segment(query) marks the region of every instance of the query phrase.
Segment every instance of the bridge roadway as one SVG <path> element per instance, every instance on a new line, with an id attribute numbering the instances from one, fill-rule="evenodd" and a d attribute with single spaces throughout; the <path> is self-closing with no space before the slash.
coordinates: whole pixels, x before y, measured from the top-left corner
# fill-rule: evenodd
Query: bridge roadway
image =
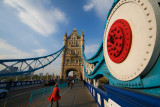
<path id="1" fill-rule="evenodd" d="M 70 88 L 68 92 L 65 93 L 67 94 L 62 95 L 62 99 L 60 101 L 60 107 L 97 107 L 97 105 L 93 98 L 86 87 L 84 87 L 83 82 L 78 82 L 78 84 L 77 82 L 71 90 Z"/>
<path id="2" fill-rule="evenodd" d="M 60 101 L 59 102 L 60 107 L 97 107 L 97 105 L 94 100 L 93 98 L 86 87 L 84 87 L 83 82 L 79 82 L 75 83 L 72 89 L 69 87 L 64 88 L 60 90 L 60 94 L 62 97 Z M 38 90 L 36 89 L 44 88 L 44 85 L 39 85 L 41 86 L 27 88 L 23 89 L 10 91 L 7 96 L 6 103 L 6 107 L 28 107 L 29 99 L 30 99 L 30 95 L 33 90 Z M 50 107 L 50 102 L 46 99 L 48 99 L 48 95 L 45 99 L 46 100 L 41 100 L 43 101 L 36 99 L 39 100 L 30 106 L 32 107 Z M 5 99 L 1 99 L 0 102 L 0 107 L 4 107 Z M 54 105 L 55 107 L 55 104 Z"/>
<path id="3" fill-rule="evenodd" d="M 7 107 L 24 107 L 24 105 L 28 105 L 28 103 L 30 99 L 30 95 L 33 90 L 42 89 L 40 88 L 44 88 L 46 87 L 42 84 L 39 85 L 38 85 L 31 87 L 30 86 L 20 89 L 14 90 L 16 89 L 11 89 L 8 93 L 6 99 L 1 99 L 0 102 L 0 107 L 4 107 L 4 103 L 7 103 L 5 104 L 6 106 Z"/>
<path id="4" fill-rule="evenodd" d="M 83 82 L 78 82 L 76 83 L 75 83 L 72 89 L 69 87 L 64 88 L 60 90 L 61 99 L 60 99 L 59 103 L 59 107 L 98 107 L 98 106 L 94 100 L 92 96 L 89 92 L 87 88 L 85 86 L 84 88 Z M 47 101 L 48 96 L 46 99 L 45 97 L 45 100 L 41 102 L 41 101 L 35 105 L 30 106 L 32 107 L 50 107 L 50 103 L 51 102 Z M 56 107 L 56 102 L 54 102 L 53 105 L 53 107 Z"/>

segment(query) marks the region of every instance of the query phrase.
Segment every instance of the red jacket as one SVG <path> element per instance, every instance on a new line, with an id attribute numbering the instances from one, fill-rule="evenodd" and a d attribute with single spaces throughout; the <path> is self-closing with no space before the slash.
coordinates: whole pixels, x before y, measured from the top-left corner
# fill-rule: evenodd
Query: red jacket
<path id="1" fill-rule="evenodd" d="M 50 102 L 53 98 L 53 101 L 57 101 L 61 99 L 61 96 L 59 94 L 59 89 L 60 88 L 56 87 L 54 89 L 53 87 L 53 92 L 52 93 L 49 97 L 48 99 Z"/>

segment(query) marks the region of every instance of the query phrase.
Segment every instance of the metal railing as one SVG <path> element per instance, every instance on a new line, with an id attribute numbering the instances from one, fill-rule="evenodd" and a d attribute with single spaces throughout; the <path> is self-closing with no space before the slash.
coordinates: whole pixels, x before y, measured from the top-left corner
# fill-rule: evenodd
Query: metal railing
<path id="1" fill-rule="evenodd" d="M 121 107 L 136 107 L 134 106 L 139 107 L 160 107 L 160 98 L 159 98 L 152 96 L 147 95 L 140 93 L 135 92 L 120 88 L 114 87 L 109 85 L 105 85 L 106 92 L 103 91 L 86 82 L 86 86 L 98 105 L 100 107 L 109 107 L 114 106 L 119 107 L 123 106 Z"/>
<path id="2" fill-rule="evenodd" d="M 17 87 L 29 85 L 40 84 L 42 84 L 42 81 L 40 80 L 36 80 L 32 81 L 20 81 L 12 82 L 11 87 Z M 9 82 L 0 82 L 0 88 L 6 88 L 6 87 L 8 83 Z"/>
<path id="3" fill-rule="evenodd" d="M 30 107 L 33 106 L 37 106 L 42 104 L 45 105 L 43 106 L 48 105 L 48 101 L 47 101 L 50 94 L 52 93 L 54 86 L 50 86 L 50 87 L 39 89 L 31 92 L 31 94 L 29 104 L 28 106 Z M 64 87 L 68 86 L 68 82 L 64 83 L 59 84 L 59 87 L 58 85 L 59 89 L 65 88 Z"/>

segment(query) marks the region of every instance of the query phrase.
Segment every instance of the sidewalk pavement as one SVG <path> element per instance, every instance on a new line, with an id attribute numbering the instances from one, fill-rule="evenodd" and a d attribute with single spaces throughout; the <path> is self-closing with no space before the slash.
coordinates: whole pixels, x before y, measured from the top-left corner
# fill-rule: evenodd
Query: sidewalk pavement
<path id="1" fill-rule="evenodd" d="M 83 82 L 77 82 L 77 84 L 76 82 L 71 90 L 71 87 L 67 87 L 60 90 L 61 99 L 59 101 L 59 107 L 98 107 L 98 106 L 94 100 L 92 96 L 86 87 L 84 87 Z M 49 101 L 46 99 L 48 99 L 48 95 L 43 101 L 38 101 L 40 102 L 35 105 L 34 105 L 30 107 L 50 107 L 51 105 Z M 53 106 L 51 107 L 56 107 L 56 102 L 53 102 Z"/>
<path id="2" fill-rule="evenodd" d="M 98 106 L 94 100 L 92 96 L 89 92 L 87 88 L 85 86 L 84 88 L 83 82 L 78 82 L 76 83 L 75 83 L 72 89 L 69 87 L 68 86 L 68 91 L 64 92 L 66 93 L 62 92 L 64 93 L 61 92 L 61 94 L 64 94 L 62 95 L 61 96 L 61 100 L 59 102 L 59 107 L 98 107 Z M 54 106 L 52 107 L 56 107 L 56 102 L 54 102 Z M 50 104 L 47 106 L 50 107 Z"/>

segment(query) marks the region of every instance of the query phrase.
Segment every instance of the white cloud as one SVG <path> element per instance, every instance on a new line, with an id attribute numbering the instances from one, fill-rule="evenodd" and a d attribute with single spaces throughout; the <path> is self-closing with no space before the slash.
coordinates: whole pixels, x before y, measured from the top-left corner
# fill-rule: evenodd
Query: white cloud
<path id="1" fill-rule="evenodd" d="M 89 11 L 94 10 L 98 16 L 102 19 L 105 19 L 108 11 L 110 8 L 114 0 L 87 0 L 87 4 L 83 6 L 84 11 Z"/>
<path id="2" fill-rule="evenodd" d="M 94 3 L 89 3 L 91 4 L 86 5 L 83 7 L 85 11 L 89 11 L 90 10 L 94 7 Z"/>
<path id="3" fill-rule="evenodd" d="M 33 43 L 38 46 L 40 46 L 40 45 L 39 41 L 35 40 Z"/>
<path id="4" fill-rule="evenodd" d="M 0 59 L 7 59 L 22 58 L 26 58 L 34 56 L 32 55 L 34 54 L 26 53 L 28 52 L 23 52 L 15 47 L 16 46 L 13 46 L 8 43 L 6 43 L 8 42 L 3 39 L 0 39 L 0 49 L 1 51 L 0 55 Z"/>
<path id="5" fill-rule="evenodd" d="M 7 41 L 3 39 L 0 39 L 0 59 L 17 59 L 26 58 L 30 58 L 36 56 L 36 57 L 38 56 L 42 56 L 46 54 L 48 52 L 44 49 L 42 49 L 32 50 L 37 54 L 32 54 L 25 52 L 23 52 L 15 47 L 15 46 L 10 45 L 12 44 L 7 43 Z M 59 57 L 53 62 L 49 65 L 43 69 L 37 71 L 34 73 L 38 74 L 43 72 L 45 74 L 48 72 L 50 74 L 60 75 L 61 61 L 62 60 L 61 56 Z"/>
<path id="6" fill-rule="evenodd" d="M 98 44 L 91 44 L 93 45 L 89 45 L 85 46 L 85 53 L 88 54 L 92 53 L 95 54 L 95 51 L 96 53 L 100 45 Z"/>
<path id="7" fill-rule="evenodd" d="M 64 13 L 58 9 L 53 7 L 46 6 L 46 4 L 48 4 L 49 1 L 48 0 L 44 1 L 46 0 L 4 0 L 4 3 L 12 7 L 18 11 L 18 16 L 22 22 L 29 26 L 30 27 L 35 31 L 39 33 L 44 36 L 48 36 L 58 31 L 58 24 L 61 23 L 65 23 L 69 22 L 67 21 L 65 13 Z M 44 3 L 45 1 L 46 3 Z"/>
<path id="8" fill-rule="evenodd" d="M 39 54 L 35 56 L 44 56 L 47 52 L 47 50 L 43 49 L 36 49 L 38 50 L 34 50 L 32 51 L 37 53 L 35 54 Z"/>
<path id="9" fill-rule="evenodd" d="M 37 54 L 32 54 L 25 52 L 23 52 L 15 47 L 15 46 L 10 45 L 12 44 L 7 43 L 7 41 L 3 39 L 0 39 L 0 59 L 17 59 L 26 58 L 30 58 L 36 56 L 36 57 L 38 56 L 42 56 L 46 54 L 48 52 L 44 49 L 42 49 L 32 50 Z M 37 71 L 34 73 L 38 74 L 43 72 L 45 74 L 48 72 L 50 74 L 60 75 L 61 61 L 62 60 L 61 56 L 59 57 L 53 62 L 49 65 L 43 69 Z"/>

